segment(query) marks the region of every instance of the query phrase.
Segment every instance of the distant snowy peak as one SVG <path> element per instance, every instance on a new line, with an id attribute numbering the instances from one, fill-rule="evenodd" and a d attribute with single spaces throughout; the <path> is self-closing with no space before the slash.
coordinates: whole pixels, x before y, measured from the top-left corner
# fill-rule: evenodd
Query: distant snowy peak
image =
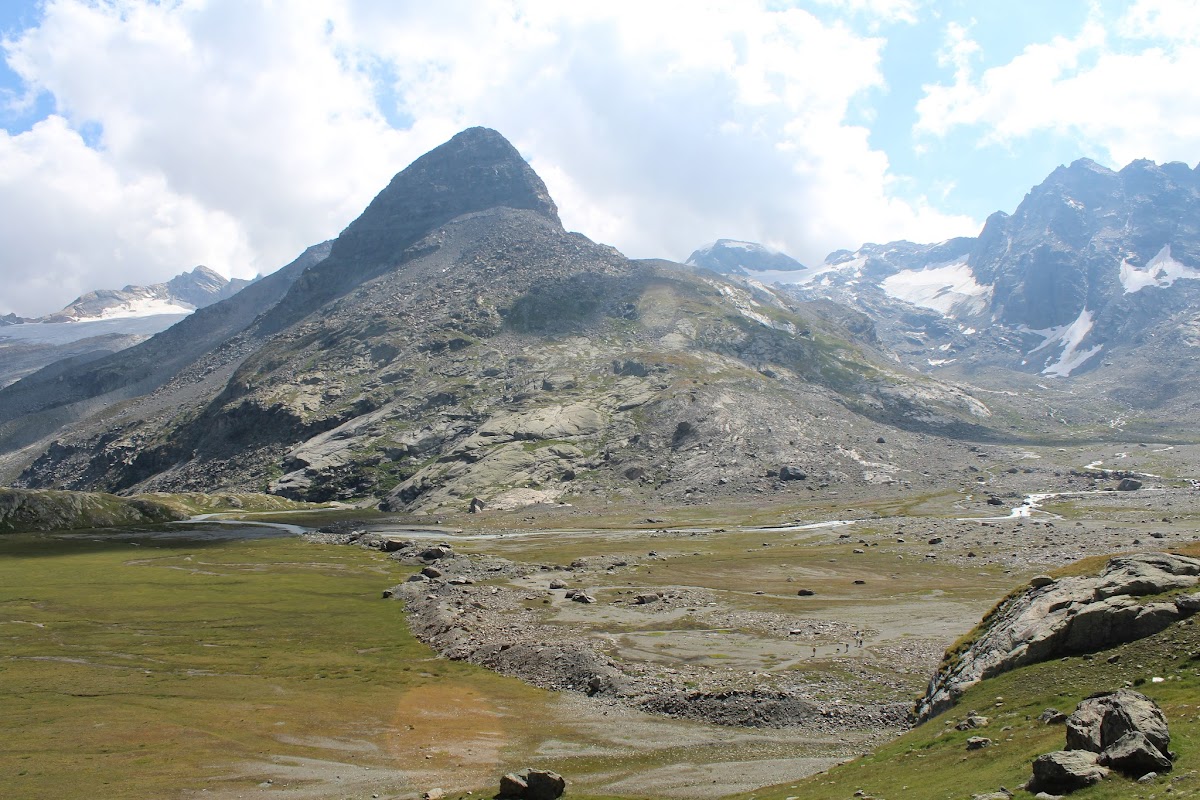
<path id="1" fill-rule="evenodd" d="M 167 314 L 186 314 L 231 296 L 252 281 L 238 279 L 230 280 L 204 266 L 198 266 L 191 271 L 179 275 L 167 282 L 145 286 L 126 286 L 122 289 L 99 290 L 86 293 L 60 311 L 31 321 L 47 323 L 60 323 L 144 317 Z"/>
<path id="2" fill-rule="evenodd" d="M 728 239 L 720 239 L 693 252 L 685 263 L 690 266 L 702 268 L 721 274 L 754 276 L 755 273 L 795 272 L 806 270 L 805 266 L 786 254 L 757 243 Z"/>

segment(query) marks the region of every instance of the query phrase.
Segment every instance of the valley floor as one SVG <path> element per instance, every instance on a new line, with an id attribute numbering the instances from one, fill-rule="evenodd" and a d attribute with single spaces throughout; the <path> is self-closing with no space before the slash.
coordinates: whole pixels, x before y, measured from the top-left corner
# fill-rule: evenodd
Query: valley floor
<path id="1" fill-rule="evenodd" d="M 989 452 L 986 483 L 927 494 L 830 495 L 784 505 L 727 504 L 681 508 L 548 506 L 439 519 L 372 516 L 359 512 L 259 517 L 333 531 L 308 537 L 329 542 L 395 540 L 396 553 L 283 539 L 243 542 L 103 533 L 0 539 L 1 715 L 23 733 L 0 746 L 0 787 L 8 797 L 54 797 L 86 784 L 91 794 L 109 797 L 413 797 L 437 787 L 452 796 L 493 791 L 500 773 L 526 765 L 555 769 L 568 777 L 572 797 L 720 797 L 781 783 L 775 794 L 809 796 L 800 781 L 893 740 L 945 649 L 1012 588 L 1088 555 L 1192 545 L 1200 536 L 1200 491 L 1192 485 L 1194 448 L 1131 445 L 1032 449 L 1018 459 Z M 446 654 L 495 667 L 526 682 L 442 657 L 413 639 L 410 631 Z M 1143 489 L 1117 492 L 1116 469 L 1143 474 Z M 426 564 L 443 573 L 434 581 L 406 581 Z M 420 551 L 451 544 L 444 558 L 420 559 Z M 378 598 L 396 585 L 408 608 Z M 595 603 L 569 601 L 566 589 L 583 590 Z M 588 689 L 597 664 L 608 683 Z"/>

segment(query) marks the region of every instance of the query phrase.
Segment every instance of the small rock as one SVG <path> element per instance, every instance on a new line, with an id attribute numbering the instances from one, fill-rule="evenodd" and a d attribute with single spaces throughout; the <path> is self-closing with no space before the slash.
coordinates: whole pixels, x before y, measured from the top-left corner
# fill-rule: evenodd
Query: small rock
<path id="1" fill-rule="evenodd" d="M 424 800 L 442 800 L 445 796 L 445 791 L 441 788 L 433 788 L 423 793 Z"/>
<path id="2" fill-rule="evenodd" d="M 963 731 L 987 727 L 990 723 L 989 718 L 975 713 L 971 713 L 962 721 L 955 726 L 957 730 Z"/>
<path id="3" fill-rule="evenodd" d="M 1047 708 L 1039 715 L 1038 720 L 1045 724 L 1064 724 L 1067 720 L 1066 714 L 1054 708 Z"/>

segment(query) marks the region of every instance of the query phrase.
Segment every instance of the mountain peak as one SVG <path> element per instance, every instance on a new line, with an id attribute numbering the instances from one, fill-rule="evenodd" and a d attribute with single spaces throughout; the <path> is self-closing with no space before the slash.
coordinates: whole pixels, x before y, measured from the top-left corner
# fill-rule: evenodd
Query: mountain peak
<path id="1" fill-rule="evenodd" d="M 474 126 L 462 131 L 440 146 L 420 157 L 393 178 L 389 184 L 335 242 L 333 255 L 377 262 L 393 258 L 420 235 L 458 216 L 500 206 L 534 211 L 560 225 L 557 209 L 543 182 L 511 143 L 495 130 Z"/>
<path id="2" fill-rule="evenodd" d="M 748 274 L 751 272 L 804 270 L 804 265 L 787 255 L 758 243 L 722 238 L 695 251 L 690 255 L 685 264 L 710 270 L 722 274 Z"/>

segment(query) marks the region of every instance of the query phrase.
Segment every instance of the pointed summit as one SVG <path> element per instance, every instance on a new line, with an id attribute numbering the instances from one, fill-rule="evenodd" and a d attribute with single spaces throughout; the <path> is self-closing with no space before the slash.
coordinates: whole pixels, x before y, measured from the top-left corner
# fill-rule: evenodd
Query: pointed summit
<path id="1" fill-rule="evenodd" d="M 533 211 L 561 227 L 557 209 L 541 179 L 502 134 L 488 128 L 474 127 L 461 132 L 445 143 L 422 156 L 398 173 L 333 243 L 329 258 L 305 272 L 287 295 L 263 320 L 259 329 L 266 332 L 279 330 L 312 310 L 360 284 L 402 264 L 405 250 L 435 229 L 460 216 L 499 207 Z"/>
<path id="2" fill-rule="evenodd" d="M 475 127 L 461 132 L 444 144 L 422 156 L 394 177 L 389 184 L 335 242 L 332 256 L 374 260 L 392 258 L 419 236 L 455 217 L 500 206 L 532 210 L 559 224 L 557 209 L 543 182 L 518 152 L 501 134 L 489 128 Z"/>

